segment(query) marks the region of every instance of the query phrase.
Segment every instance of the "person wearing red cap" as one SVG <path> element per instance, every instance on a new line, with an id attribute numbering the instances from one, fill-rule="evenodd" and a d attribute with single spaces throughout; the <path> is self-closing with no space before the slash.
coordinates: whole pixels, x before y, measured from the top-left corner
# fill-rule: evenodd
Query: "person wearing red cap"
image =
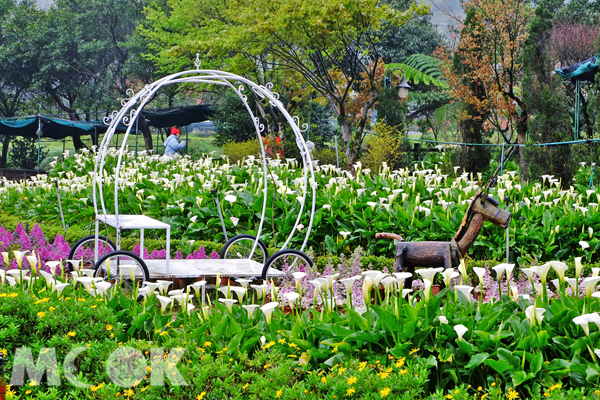
<path id="1" fill-rule="evenodd" d="M 171 156 L 179 155 L 179 151 L 186 146 L 186 142 L 184 141 L 179 142 L 179 140 L 181 133 L 179 129 L 175 127 L 171 127 L 171 135 L 166 139 L 164 143 L 165 151 L 165 156 Z"/>

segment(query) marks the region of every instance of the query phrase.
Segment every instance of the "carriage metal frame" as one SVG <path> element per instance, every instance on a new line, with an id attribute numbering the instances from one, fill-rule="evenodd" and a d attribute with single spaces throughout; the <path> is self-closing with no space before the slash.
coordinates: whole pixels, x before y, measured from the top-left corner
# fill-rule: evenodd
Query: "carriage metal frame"
<path id="1" fill-rule="evenodd" d="M 95 230 L 93 239 L 95 275 L 100 277 L 106 259 L 122 256 L 134 260 L 141 265 L 145 275 L 142 280 L 186 278 L 220 275 L 224 277 L 261 277 L 266 280 L 269 276 L 280 276 L 284 273 L 270 267 L 278 260 L 290 255 L 312 266 L 312 260 L 302 252 L 306 247 L 314 221 L 316 198 L 315 172 L 309 149 L 302 134 L 309 127 L 304 123 L 301 131 L 299 118 L 288 113 L 271 84 L 259 85 L 239 75 L 216 70 L 201 70 L 198 54 L 194 69 L 169 75 L 145 87 L 135 94 L 131 89 L 128 93 L 131 97 L 121 102 L 122 107 L 120 111 L 115 111 L 103 121 L 110 126 L 97 150 L 96 161 L 93 176 L 93 200 L 95 215 Z M 247 259 L 189 260 L 175 260 L 170 258 L 171 237 L 171 225 L 144 215 L 127 215 L 119 213 L 119 182 L 127 140 L 136 121 L 144 107 L 164 85 L 189 83 L 204 84 L 213 84 L 228 87 L 235 92 L 252 118 L 260 146 L 263 176 L 262 180 L 263 202 L 260 220 L 252 248 Z M 274 254 L 263 265 L 251 259 L 259 244 L 267 207 L 268 186 L 267 158 L 261 134 L 265 127 L 253 113 L 248 103 L 248 98 L 244 93 L 247 87 L 255 95 L 277 108 L 291 127 L 302 158 L 303 171 L 302 200 L 294 226 L 280 250 Z M 114 174 L 114 214 L 109 214 L 104 200 L 103 175 L 110 144 L 119 124 L 125 124 L 127 128 L 117 155 L 118 159 Z M 166 260 L 143 260 L 144 241 L 144 232 L 148 229 L 162 229 L 166 231 Z M 301 248 L 296 250 L 286 248 L 295 234 L 305 211 L 306 200 L 309 190 L 309 184 L 312 194 L 309 221 Z M 121 250 L 121 235 L 123 230 L 140 230 L 140 256 Z M 116 241 L 114 245 L 107 238 L 100 235 L 100 222 L 116 229 Z M 99 242 L 110 243 L 114 250 L 99 257 Z M 77 243 L 71 251 L 76 251 Z"/>

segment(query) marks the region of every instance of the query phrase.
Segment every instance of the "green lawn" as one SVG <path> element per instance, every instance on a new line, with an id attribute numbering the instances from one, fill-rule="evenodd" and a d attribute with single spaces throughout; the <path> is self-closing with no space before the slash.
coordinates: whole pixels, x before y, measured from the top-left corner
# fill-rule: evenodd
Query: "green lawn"
<path id="1" fill-rule="evenodd" d="M 196 134 L 188 134 L 186 139 L 186 134 L 184 133 L 181 138 L 186 141 L 187 145 L 183 152 L 185 154 L 198 155 L 214 151 L 216 155 L 224 154 L 222 147 L 214 145 L 212 137 L 200 136 Z M 64 140 L 42 140 L 41 145 L 47 150 L 49 155 L 55 155 L 64 151 L 74 149 L 72 139 L 68 138 Z M 164 149 L 159 135 L 153 134 L 153 139 L 154 151 L 162 153 Z M 136 149 L 136 136 L 130 136 L 127 141 L 130 150 Z M 141 135 L 137 139 L 137 147 L 139 151 L 144 150 L 144 141 Z M 116 136 L 111 143 L 112 146 L 120 145 L 122 141 L 123 135 L 119 135 L 118 142 Z M 88 147 L 92 146 L 91 136 L 86 136 L 81 139 Z"/>

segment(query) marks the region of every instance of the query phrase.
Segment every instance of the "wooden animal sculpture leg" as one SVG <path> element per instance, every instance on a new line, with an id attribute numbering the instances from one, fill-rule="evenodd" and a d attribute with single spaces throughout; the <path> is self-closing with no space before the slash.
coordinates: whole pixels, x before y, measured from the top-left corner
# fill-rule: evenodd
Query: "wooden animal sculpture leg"
<path id="1" fill-rule="evenodd" d="M 394 265 L 394 268 L 395 272 L 402 272 L 404 271 L 405 261 L 405 257 L 407 250 L 407 248 L 401 244 L 400 243 L 401 249 L 397 250 L 396 257 Z M 410 272 L 412 271 L 407 271 Z"/>
<path id="2" fill-rule="evenodd" d="M 396 251 L 396 257 L 394 267 L 395 272 L 409 272 L 414 275 L 414 269 L 415 269 L 413 265 L 406 265 L 407 246 L 403 243 L 399 243 L 401 244 L 397 245 L 401 247 Z M 411 289 L 412 287 L 413 277 L 409 277 L 411 278 L 406 279 L 404 285 L 404 289 Z"/>
<path id="3" fill-rule="evenodd" d="M 452 268 L 452 248 L 451 244 L 448 244 L 447 249 L 447 253 L 446 251 L 443 257 L 444 267 L 444 269 Z"/>

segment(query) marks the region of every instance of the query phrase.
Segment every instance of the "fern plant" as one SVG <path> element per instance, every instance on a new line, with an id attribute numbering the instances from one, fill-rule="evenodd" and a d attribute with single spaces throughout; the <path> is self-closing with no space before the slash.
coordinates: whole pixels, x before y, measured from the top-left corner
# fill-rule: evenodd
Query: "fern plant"
<path id="1" fill-rule="evenodd" d="M 399 68 L 404 72 L 406 79 L 411 81 L 415 84 L 422 83 L 426 85 L 431 85 L 439 89 L 444 90 L 448 90 L 448 85 L 443 79 L 438 60 L 434 57 L 422 54 L 413 54 L 406 59 L 404 63 L 391 63 L 386 65 L 386 70 L 391 70 Z"/>

